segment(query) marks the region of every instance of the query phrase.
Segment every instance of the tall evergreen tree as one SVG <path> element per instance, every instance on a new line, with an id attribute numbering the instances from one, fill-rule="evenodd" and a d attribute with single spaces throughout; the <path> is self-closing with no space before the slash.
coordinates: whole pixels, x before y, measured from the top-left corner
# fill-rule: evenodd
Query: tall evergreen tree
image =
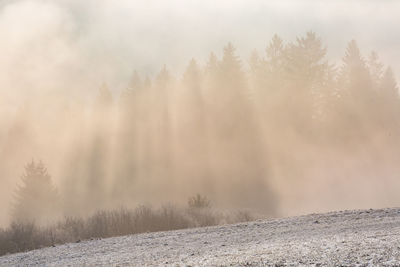
<path id="1" fill-rule="evenodd" d="M 362 55 L 355 40 L 351 40 L 346 49 L 345 54 L 342 60 L 342 65 L 339 71 L 337 87 L 338 89 L 336 110 L 337 112 L 334 124 L 336 129 L 340 129 L 341 133 L 335 132 L 339 137 L 342 133 L 347 143 L 352 143 L 355 139 L 366 141 L 369 137 L 379 118 L 380 108 L 377 100 L 378 94 L 374 88 L 367 62 Z"/>
<path id="2" fill-rule="evenodd" d="M 183 75 L 183 80 L 186 86 L 197 88 L 200 86 L 201 76 L 202 76 L 198 65 L 195 59 L 191 59 L 188 66 L 185 71 Z"/>
<path id="3" fill-rule="evenodd" d="M 272 39 L 267 48 L 266 49 L 266 53 L 268 65 L 270 72 L 276 74 L 282 72 L 284 67 L 285 62 L 285 47 L 282 39 L 276 34 L 275 34 Z"/>
<path id="4" fill-rule="evenodd" d="M 326 53 L 326 48 L 322 46 L 321 40 L 316 35 L 314 32 L 307 32 L 306 36 L 298 38 L 295 44 L 290 44 L 287 55 L 288 59 L 287 66 L 286 66 L 288 73 L 288 78 L 293 80 L 302 90 L 313 89 L 309 87 L 317 86 L 321 78 L 324 77 L 324 71 L 326 70 L 327 64 L 326 60 L 324 60 Z"/>
<path id="5" fill-rule="evenodd" d="M 321 112 L 322 101 L 327 93 L 324 88 L 329 78 L 329 66 L 328 62 L 325 58 L 326 54 L 326 50 L 321 41 L 314 32 L 308 32 L 305 37 L 297 38 L 296 42 L 288 45 L 285 53 L 284 78 L 286 84 L 283 88 L 282 94 L 284 95 L 284 99 L 278 102 L 284 103 L 287 108 L 288 120 L 290 120 L 293 126 L 298 132 L 302 133 L 309 134 L 315 125 L 314 120 Z"/>
<path id="6" fill-rule="evenodd" d="M 342 59 L 343 63 L 339 75 L 339 80 L 340 86 L 356 99 L 367 95 L 369 90 L 371 90 L 371 81 L 369 73 L 366 62 L 361 53 L 355 40 L 351 40 L 347 46 L 344 58 Z"/>
<path id="7" fill-rule="evenodd" d="M 372 51 L 368 58 L 367 63 L 368 68 L 370 73 L 370 77 L 371 77 L 374 89 L 377 90 L 381 81 L 383 73 L 383 65 L 380 61 L 377 53 L 373 51 Z"/>
<path id="8" fill-rule="evenodd" d="M 381 78 L 379 86 L 379 91 L 382 103 L 383 116 L 382 121 L 386 121 L 385 127 L 395 128 L 396 130 L 400 130 L 400 106 L 399 89 L 395 78 L 391 68 L 387 67 Z"/>
<path id="9" fill-rule="evenodd" d="M 210 53 L 206 66 L 206 71 L 205 71 L 208 76 L 211 76 L 216 74 L 218 69 L 218 59 L 214 53 Z"/>
<path id="10" fill-rule="evenodd" d="M 249 79 L 251 94 L 255 96 L 263 98 L 261 94 L 260 93 L 265 90 L 266 84 L 266 78 L 265 59 L 261 58 L 257 50 L 253 50 L 250 57 L 249 62 Z"/>
<path id="11" fill-rule="evenodd" d="M 204 70 L 204 88 L 203 88 L 205 104 L 208 105 L 213 105 L 213 104 L 216 100 L 214 96 L 213 95 L 217 89 L 217 79 L 219 68 L 218 63 L 219 65 L 219 63 L 218 59 L 214 53 L 210 53 L 209 57 Z M 207 106 L 207 110 L 209 110 L 209 106 Z"/>
<path id="12" fill-rule="evenodd" d="M 15 193 L 15 197 L 11 212 L 12 220 L 20 222 L 32 222 L 41 224 L 49 222 L 57 218 L 60 214 L 59 197 L 56 189 L 52 183 L 51 178 L 42 162 L 36 163 L 34 160 L 25 166 L 25 171 L 21 177 L 22 184 L 18 186 Z"/>
<path id="13" fill-rule="evenodd" d="M 222 59 L 220 63 L 220 73 L 221 85 L 228 88 L 232 88 L 229 90 L 238 90 L 242 89 L 243 90 L 246 85 L 245 82 L 245 75 L 242 69 L 242 65 L 239 57 L 235 54 L 235 50 L 234 46 L 229 42 L 228 45 L 224 47 L 223 55 Z"/>
<path id="14" fill-rule="evenodd" d="M 87 140 L 86 160 L 87 160 L 83 167 L 86 182 L 84 185 L 85 191 L 82 196 L 89 211 L 104 208 L 108 201 L 108 187 L 105 185 L 108 178 L 110 165 L 110 153 L 111 141 L 110 137 L 114 126 L 112 123 L 113 97 L 110 90 L 106 84 L 103 84 L 99 89 L 97 96 L 95 100 L 95 105 L 92 111 L 91 121 L 92 125 L 91 130 L 91 139 Z"/>
<path id="15" fill-rule="evenodd" d="M 261 134 L 259 126 L 255 120 L 255 115 L 246 75 L 240 59 L 236 54 L 234 46 L 230 43 L 224 47 L 222 59 L 218 62 L 216 72 L 216 85 L 210 97 L 216 100 L 209 106 L 210 136 L 210 146 L 212 150 L 210 154 L 212 165 L 212 174 L 217 193 L 224 190 L 225 194 L 212 196 L 224 205 L 233 203 L 239 207 L 254 206 L 261 210 L 271 212 L 271 204 L 272 194 L 268 186 L 268 174 L 266 170 L 267 163 L 262 149 Z M 212 56 L 210 62 L 214 61 Z"/>
<path id="16" fill-rule="evenodd" d="M 133 75 L 132 76 L 129 84 L 129 88 L 134 90 L 138 90 L 142 89 L 144 85 L 141 78 L 140 77 L 137 71 L 134 71 Z"/>
<path id="17" fill-rule="evenodd" d="M 392 69 L 388 66 L 382 76 L 382 78 L 380 81 L 380 90 L 382 90 L 385 95 L 390 99 L 397 100 L 399 100 L 399 89 L 395 78 Z"/>
<path id="18" fill-rule="evenodd" d="M 185 111 L 191 113 L 192 117 L 188 123 L 196 124 L 202 128 L 204 128 L 204 108 L 203 93 L 202 89 L 203 85 L 203 73 L 201 72 L 196 60 L 192 59 L 190 62 L 183 75 L 183 84 L 184 90 L 182 93 L 184 101 L 188 105 Z M 194 124 L 193 127 L 197 128 Z"/>

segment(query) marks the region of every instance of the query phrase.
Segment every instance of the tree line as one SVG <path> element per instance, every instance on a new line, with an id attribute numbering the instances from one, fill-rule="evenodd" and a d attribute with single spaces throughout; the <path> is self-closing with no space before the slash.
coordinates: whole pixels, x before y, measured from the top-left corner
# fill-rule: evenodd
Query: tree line
<path id="1" fill-rule="evenodd" d="M 279 202 L 271 181 L 276 174 L 271 171 L 273 163 L 279 162 L 284 171 L 297 152 L 295 144 L 300 143 L 321 148 L 348 151 L 373 144 L 390 149 L 399 141 L 397 137 L 400 129 L 400 106 L 397 83 L 391 68 L 383 65 L 374 51 L 367 57 L 362 55 L 355 40 L 350 41 L 340 64 L 333 64 L 326 58 L 327 49 L 313 31 L 308 33 L 292 42 L 286 43 L 276 34 L 262 53 L 254 51 L 246 64 L 238 57 L 232 44 L 225 45 L 221 58 L 212 53 L 203 67 L 194 58 L 190 61 L 181 78 L 175 78 L 165 65 L 154 79 L 142 76 L 134 72 L 126 90 L 117 95 L 104 84 L 100 89 L 86 116 L 80 116 L 82 110 L 73 105 L 63 113 L 70 142 L 68 150 L 63 152 L 63 170 L 58 180 L 61 200 L 58 204 L 58 211 L 68 215 L 80 215 L 98 209 L 105 209 L 119 205 L 129 205 L 149 199 L 160 202 L 180 200 L 196 193 L 209 196 L 220 207 L 251 208 L 267 214 L 276 214 Z M 27 172 L 40 172 L 45 178 L 44 167 L 40 164 L 31 171 L 32 165 L 27 165 Z M 17 200 L 23 195 L 29 195 L 26 189 L 20 188 L 17 192 Z M 43 192 L 54 192 L 46 186 L 39 186 Z M 23 214 L 38 213 L 28 208 Z"/>

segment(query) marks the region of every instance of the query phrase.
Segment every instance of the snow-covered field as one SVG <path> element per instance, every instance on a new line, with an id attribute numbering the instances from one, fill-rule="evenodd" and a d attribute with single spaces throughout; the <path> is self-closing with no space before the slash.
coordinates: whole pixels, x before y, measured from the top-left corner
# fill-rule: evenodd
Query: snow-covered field
<path id="1" fill-rule="evenodd" d="M 300 265 L 325 266 L 400 266 L 400 208 L 391 209 L 335 212 L 272 220 L 261 220 L 253 222 L 233 225 L 144 234 L 80 242 L 0 257 L 0 266 L 24 266 L 28 265 L 67 266 L 96 265 L 115 266 L 162 266 L 166 265 L 177 266 L 261 266 L 265 265 L 282 266 L 296 266 Z"/>

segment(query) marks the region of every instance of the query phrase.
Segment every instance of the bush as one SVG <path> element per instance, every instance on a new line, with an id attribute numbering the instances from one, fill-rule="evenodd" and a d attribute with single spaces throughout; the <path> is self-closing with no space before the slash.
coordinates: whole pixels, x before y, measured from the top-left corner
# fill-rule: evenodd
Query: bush
<path id="1" fill-rule="evenodd" d="M 84 220 L 80 218 L 70 217 L 65 217 L 63 221 L 58 223 L 55 227 L 56 227 L 57 238 L 61 240 L 63 240 L 67 242 L 75 242 L 75 241 L 83 239 L 88 238 L 88 236 L 85 231 L 85 222 Z M 63 242 L 58 242 L 61 243 Z"/>
<path id="2" fill-rule="evenodd" d="M 15 251 L 25 251 L 30 250 L 36 248 L 38 243 L 36 239 L 38 234 L 36 226 L 32 223 L 13 222 L 11 225 L 10 230 L 10 240 L 12 244 L 12 245 L 15 249 Z"/>
<path id="3" fill-rule="evenodd" d="M 42 227 L 38 227 L 33 223 L 14 222 L 6 229 L 0 229 L 0 255 L 11 253 L 19 252 L 60 244 L 71 242 L 78 242 L 85 239 L 100 238 L 148 232 L 172 230 L 215 225 L 227 222 L 231 223 L 250 220 L 252 217 L 249 213 L 243 212 L 239 212 L 232 215 L 224 215 L 211 209 L 210 202 L 203 196 L 197 195 L 189 199 L 188 204 L 188 208 L 183 209 L 173 205 L 165 205 L 158 209 L 154 209 L 149 206 L 142 205 L 133 210 L 122 208 L 116 210 L 106 211 L 99 211 L 85 219 L 72 217 L 66 217 L 58 223 L 51 226 Z"/>
<path id="4" fill-rule="evenodd" d="M 134 217 L 133 212 L 130 211 L 124 208 L 122 208 L 118 210 L 111 211 L 109 216 L 110 220 L 110 225 L 109 230 L 111 235 L 115 236 L 126 235 L 133 233 L 135 233 Z"/>
<path id="5" fill-rule="evenodd" d="M 8 239 L 9 241 L 8 235 L 8 231 L 7 233 L 4 229 L 0 228 L 0 255 L 7 254 L 5 253 L 10 252 L 10 250 L 8 246 Z"/>
<path id="6" fill-rule="evenodd" d="M 188 203 L 189 208 L 195 208 L 199 209 L 206 208 L 211 208 L 211 202 L 204 196 L 200 196 L 202 195 L 198 194 L 194 196 L 189 198 Z"/>
<path id="7" fill-rule="evenodd" d="M 192 226 L 189 219 L 187 215 L 185 215 L 183 211 L 182 211 L 178 208 L 172 205 L 166 205 L 161 208 L 161 209 L 159 213 L 160 219 L 159 217 L 159 222 L 161 222 L 161 229 L 159 230 L 172 230 L 188 228 Z"/>
<path id="8" fill-rule="evenodd" d="M 226 222 L 229 223 L 236 223 L 252 221 L 257 220 L 255 219 L 257 218 L 248 211 L 244 210 L 240 210 L 236 212 L 234 212 L 232 213 L 227 216 L 226 217 Z"/>

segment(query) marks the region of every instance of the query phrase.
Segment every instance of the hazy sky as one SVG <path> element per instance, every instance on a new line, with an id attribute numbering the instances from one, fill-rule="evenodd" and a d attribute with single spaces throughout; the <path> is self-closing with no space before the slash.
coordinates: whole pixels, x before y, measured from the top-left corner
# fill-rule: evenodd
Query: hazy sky
<path id="1" fill-rule="evenodd" d="M 165 63 L 172 70 L 181 71 L 191 57 L 196 57 L 203 64 L 212 50 L 219 54 L 223 46 L 230 40 L 235 46 L 245 62 L 253 48 L 263 51 L 274 33 L 278 33 L 284 40 L 292 40 L 310 30 L 315 31 L 328 47 L 329 57 L 336 60 L 342 56 L 347 42 L 355 38 L 365 55 L 372 49 L 378 52 L 384 63 L 392 65 L 397 76 L 400 72 L 400 32 L 397 27 L 400 23 L 400 1 L 307 1 L 209 0 L 173 0 L 169 1 L 157 0 L 142 1 L 124 0 L 60 0 L 56 1 L 44 0 L 0 0 L 0 63 L 0 93 L 7 92 L 8 106 L 14 105 L 13 99 L 18 99 L 21 92 L 28 95 L 43 92 L 50 94 L 61 91 L 73 95 L 93 90 L 105 81 L 115 90 L 122 89 L 133 70 L 137 69 L 140 73 L 154 75 Z"/>
<path id="2" fill-rule="evenodd" d="M 384 63 L 392 65 L 396 75 L 400 78 L 400 15 L 400 1 L 371 0 L 349 1 L 308 1 L 304 0 L 282 1 L 240 0 L 149 0 L 145 1 L 117 0 L 0 0 L 0 125 L 9 125 L 3 121 L 14 121 L 13 113 L 27 98 L 40 97 L 46 105 L 58 106 L 58 102 L 52 100 L 66 97 L 78 102 L 88 96 L 93 100 L 94 93 L 105 81 L 115 93 L 125 88 L 132 73 L 136 70 L 143 75 L 154 77 L 164 64 L 175 74 L 181 73 L 193 56 L 203 65 L 211 51 L 221 56 L 222 48 L 229 42 L 233 43 L 245 64 L 252 50 L 257 48 L 262 54 L 275 32 L 286 41 L 292 41 L 310 31 L 316 32 L 328 49 L 328 58 L 337 63 L 343 55 L 348 41 L 356 39 L 364 55 L 375 49 Z M 61 162 L 62 158 L 46 156 L 58 151 L 64 151 L 69 143 L 50 131 L 51 148 L 46 146 L 50 143 L 40 134 L 37 153 L 32 156 Z M 0 144 L 8 144 L 10 152 L 15 149 L 14 158 L 25 153 L 24 143 L 14 144 L 3 138 L 9 135 L 5 127 L 0 130 Z M 0 175 L 0 179 L 7 180 L 10 186 L 21 170 L 12 166 L 25 162 L 11 162 L 9 153 L 3 151 L 10 163 L 8 171 L 13 174 Z M 41 114 L 41 121 L 52 125 L 52 121 L 43 116 L 52 114 Z M 365 170 L 358 174 L 359 168 L 355 167 L 354 176 L 365 177 Z M 58 178 L 56 164 L 51 164 L 53 176 Z M 4 199 L 11 196 L 11 188 L 9 196 L 0 195 L 0 202 L 6 203 Z M 75 132 L 75 128 L 66 122 L 64 126 Z M 54 141 L 60 141 L 60 149 L 55 149 Z M 350 164 L 345 156 L 342 165 Z M 320 167 L 320 173 L 326 172 L 326 168 Z M 54 120 L 61 123 L 55 112 Z M 341 171 L 335 164 L 332 169 Z M 33 153 L 28 148 L 26 154 Z M 336 202 L 335 191 L 332 195 Z M 371 187 L 372 193 L 377 188 Z M 326 193 L 320 189 L 319 194 Z M 16 149 L 19 144 L 21 151 Z M 390 196 L 398 195 L 392 192 Z M 0 213 L 0 226 L 2 218 Z"/>

